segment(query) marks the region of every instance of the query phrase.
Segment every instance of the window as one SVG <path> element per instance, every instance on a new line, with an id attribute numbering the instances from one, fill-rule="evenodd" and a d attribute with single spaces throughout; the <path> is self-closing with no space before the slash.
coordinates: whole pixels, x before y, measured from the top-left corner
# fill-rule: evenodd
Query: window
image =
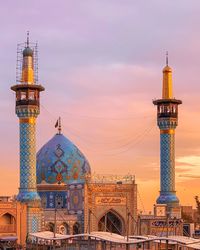
<path id="1" fill-rule="evenodd" d="M 21 92 L 21 100 L 26 100 L 26 92 Z"/>
<path id="2" fill-rule="evenodd" d="M 30 100 L 34 100 L 35 98 L 35 92 L 33 91 L 29 91 L 29 98 L 28 99 Z"/>

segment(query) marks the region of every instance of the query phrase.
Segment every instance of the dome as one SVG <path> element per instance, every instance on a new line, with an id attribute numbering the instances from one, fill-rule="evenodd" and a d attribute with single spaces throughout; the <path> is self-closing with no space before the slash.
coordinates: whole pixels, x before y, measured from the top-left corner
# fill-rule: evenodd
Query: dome
<path id="1" fill-rule="evenodd" d="M 62 134 L 57 134 L 49 141 L 38 151 L 37 156 L 37 164 L 36 168 L 37 176 L 37 184 L 43 184 L 41 183 L 51 184 L 62 183 L 66 184 L 79 183 L 84 183 L 86 175 L 91 172 L 89 163 L 85 157 L 75 145 Z"/>
<path id="2" fill-rule="evenodd" d="M 23 55 L 24 57 L 29 56 L 33 56 L 33 51 L 30 47 L 26 47 L 23 51 Z"/>
<path id="3" fill-rule="evenodd" d="M 163 68 L 163 73 L 166 72 L 172 72 L 172 68 L 167 65 Z"/>

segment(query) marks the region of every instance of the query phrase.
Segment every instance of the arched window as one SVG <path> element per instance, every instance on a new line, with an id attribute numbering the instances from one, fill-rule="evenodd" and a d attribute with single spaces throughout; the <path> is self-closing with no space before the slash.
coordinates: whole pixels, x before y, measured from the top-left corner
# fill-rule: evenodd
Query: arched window
<path id="1" fill-rule="evenodd" d="M 14 217 L 10 214 L 8 213 L 6 213 L 0 217 L 0 225 L 4 225 L 13 224 Z"/>
<path id="2" fill-rule="evenodd" d="M 124 224 L 122 218 L 116 213 L 112 211 L 108 211 L 99 221 L 98 226 L 98 230 L 101 231 L 105 231 L 114 233 L 122 235 L 124 230 Z"/>
<path id="3" fill-rule="evenodd" d="M 0 218 L 0 233 L 14 233 L 16 230 L 16 222 L 14 216 L 9 213 L 7 213 L 3 214 Z"/>
<path id="4" fill-rule="evenodd" d="M 70 229 L 68 224 L 67 223 L 63 223 L 59 228 L 59 233 L 65 235 L 69 235 L 70 233 Z"/>

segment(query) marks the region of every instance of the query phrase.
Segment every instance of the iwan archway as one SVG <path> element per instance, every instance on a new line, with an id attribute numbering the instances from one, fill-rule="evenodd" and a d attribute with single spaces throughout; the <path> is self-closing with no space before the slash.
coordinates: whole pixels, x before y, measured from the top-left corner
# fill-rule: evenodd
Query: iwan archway
<path id="1" fill-rule="evenodd" d="M 125 229 L 124 221 L 119 214 L 112 210 L 110 210 L 99 220 L 98 227 L 98 231 L 103 231 L 110 232 L 122 235 L 124 234 L 124 227 Z"/>

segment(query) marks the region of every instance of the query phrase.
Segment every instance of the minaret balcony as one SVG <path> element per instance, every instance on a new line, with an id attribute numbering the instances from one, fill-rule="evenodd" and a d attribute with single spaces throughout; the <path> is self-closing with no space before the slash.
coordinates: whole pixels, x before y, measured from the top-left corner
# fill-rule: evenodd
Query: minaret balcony
<path id="1" fill-rule="evenodd" d="M 39 100 L 17 100 L 16 102 L 16 106 L 30 106 L 28 105 L 34 106 L 38 106 L 39 108 Z"/>
<path id="2" fill-rule="evenodd" d="M 178 112 L 173 113 L 175 112 L 167 112 L 165 113 L 159 113 L 157 114 L 157 118 L 173 118 L 177 119 L 178 117 Z"/>

